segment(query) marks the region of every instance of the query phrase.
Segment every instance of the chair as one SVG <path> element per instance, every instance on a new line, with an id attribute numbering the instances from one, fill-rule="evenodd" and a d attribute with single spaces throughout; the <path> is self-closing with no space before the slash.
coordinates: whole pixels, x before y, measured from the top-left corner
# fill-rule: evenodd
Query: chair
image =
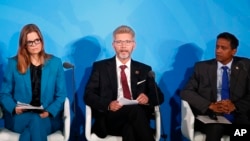
<path id="1" fill-rule="evenodd" d="M 51 134 L 47 137 L 48 141 L 68 141 L 70 132 L 70 107 L 69 100 L 70 99 L 66 98 L 64 104 L 64 109 L 63 118 L 62 116 L 64 123 L 64 127 L 63 132 L 59 130 Z M 20 134 L 13 132 L 5 128 L 0 128 L 0 141 L 18 141 L 19 139 Z M 0 119 L 2 114 L 1 107 L 0 108 Z"/>
<path id="2" fill-rule="evenodd" d="M 181 100 L 181 112 L 182 116 L 181 127 L 181 131 L 183 135 L 184 136 L 191 141 L 205 141 L 206 135 L 199 131 L 195 131 L 194 128 L 195 117 L 187 101 Z M 226 135 L 224 135 L 221 139 L 221 141 L 230 141 L 230 137 Z"/>
<path id="3" fill-rule="evenodd" d="M 99 138 L 95 133 L 91 133 L 92 119 L 92 113 L 91 109 L 87 104 L 86 107 L 86 116 L 85 131 L 85 135 L 87 140 L 90 141 L 122 141 L 122 137 L 120 136 L 113 136 L 109 135 L 104 138 Z M 154 112 L 155 122 L 155 127 L 156 131 L 155 136 L 155 140 L 158 141 L 160 140 L 161 128 L 161 119 L 159 106 L 155 106 L 154 108 L 155 114 Z"/>

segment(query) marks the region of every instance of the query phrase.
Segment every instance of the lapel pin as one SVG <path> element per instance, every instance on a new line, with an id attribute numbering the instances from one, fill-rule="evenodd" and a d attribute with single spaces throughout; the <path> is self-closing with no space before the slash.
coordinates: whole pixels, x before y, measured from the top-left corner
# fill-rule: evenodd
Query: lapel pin
<path id="1" fill-rule="evenodd" d="M 237 65 L 236 67 L 237 71 L 239 68 Z"/>
<path id="2" fill-rule="evenodd" d="M 139 71 L 135 71 L 135 74 L 139 74 Z"/>

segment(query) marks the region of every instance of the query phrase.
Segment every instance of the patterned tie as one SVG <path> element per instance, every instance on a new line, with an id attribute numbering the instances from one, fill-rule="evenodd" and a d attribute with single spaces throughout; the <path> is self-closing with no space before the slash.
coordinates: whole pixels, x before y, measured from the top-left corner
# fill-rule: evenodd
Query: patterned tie
<path id="1" fill-rule="evenodd" d="M 121 81 L 123 92 L 124 98 L 131 99 L 131 95 L 129 89 L 129 87 L 127 82 L 127 78 L 124 70 L 126 70 L 124 69 L 128 67 L 126 65 L 122 65 L 120 66 L 121 70 Z"/>
<path id="2" fill-rule="evenodd" d="M 221 95 L 221 99 L 224 100 L 229 99 L 229 86 L 228 71 L 227 72 L 228 68 L 229 67 L 225 66 L 220 67 L 223 69 L 222 80 L 222 84 Z M 234 118 L 232 114 L 224 114 L 224 117 L 228 119 L 228 120 L 232 122 Z"/>

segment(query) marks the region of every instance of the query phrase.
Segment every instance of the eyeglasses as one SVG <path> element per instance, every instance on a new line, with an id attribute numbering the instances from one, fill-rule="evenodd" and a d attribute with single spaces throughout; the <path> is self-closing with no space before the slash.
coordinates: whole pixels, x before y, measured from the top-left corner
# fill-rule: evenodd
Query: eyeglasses
<path id="1" fill-rule="evenodd" d="M 41 40 L 38 38 L 32 41 L 27 41 L 26 44 L 27 46 L 32 47 L 33 46 L 41 43 Z"/>
<path id="2" fill-rule="evenodd" d="M 126 46 L 132 45 L 131 44 L 135 41 L 131 40 L 123 40 L 125 41 L 119 40 L 115 40 L 114 42 L 117 46 L 121 46 L 123 44 Z"/>

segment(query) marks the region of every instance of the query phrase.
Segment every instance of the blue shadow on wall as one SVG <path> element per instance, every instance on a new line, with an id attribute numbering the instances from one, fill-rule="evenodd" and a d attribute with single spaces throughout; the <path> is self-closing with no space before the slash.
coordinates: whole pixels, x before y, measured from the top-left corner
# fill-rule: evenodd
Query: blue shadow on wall
<path id="1" fill-rule="evenodd" d="M 4 72 L 3 68 L 4 70 L 4 61 L 2 56 L 4 55 L 2 53 L 4 52 L 2 51 L 1 50 L 3 47 L 2 43 L 0 43 L 0 90 L 1 88 L 2 83 Z M 2 119 L 0 119 L 0 128 L 4 126 L 4 120 Z"/>
<path id="2" fill-rule="evenodd" d="M 2 56 L 2 54 L 0 54 L 0 89 L 1 87 L 1 86 L 3 78 L 4 71 L 3 70 L 4 62 Z M 1 47 L 1 46 L 0 45 L 0 47 Z"/>
<path id="3" fill-rule="evenodd" d="M 74 62 L 74 74 L 76 83 L 76 87 L 75 98 L 71 107 L 72 107 L 74 112 L 74 116 L 72 116 L 72 123 L 71 130 L 70 141 L 82 141 L 86 140 L 85 137 L 85 131 L 84 133 L 85 125 L 85 105 L 83 101 L 83 96 L 85 88 L 85 86 L 89 78 L 91 71 L 93 62 L 96 61 L 96 60 L 100 53 L 101 49 L 100 41 L 97 37 L 91 36 L 86 36 L 72 43 L 71 47 L 73 51 L 72 55 L 71 53 L 72 62 Z"/>
<path id="4" fill-rule="evenodd" d="M 193 71 L 193 69 L 194 63 L 200 60 L 203 52 L 200 47 L 199 47 L 192 43 L 188 43 L 180 46 L 178 49 L 173 65 L 172 64 L 173 70 L 164 72 L 160 81 L 159 84 L 160 87 L 163 88 L 162 90 L 166 97 L 170 97 L 165 101 L 169 100 L 169 104 L 171 108 L 171 113 L 168 115 L 171 115 L 170 120 L 170 133 L 169 137 L 171 141 L 182 141 L 183 139 L 181 132 L 181 109 L 180 92 L 187 82 Z"/>
<path id="5" fill-rule="evenodd" d="M 3 46 L 5 46 L 1 41 L 0 44 L 0 90 L 1 88 L 2 83 L 4 72 L 4 68 L 6 64 L 6 62 L 5 62 L 3 57 L 4 55 L 3 47 L 4 49 L 5 47 Z"/>

